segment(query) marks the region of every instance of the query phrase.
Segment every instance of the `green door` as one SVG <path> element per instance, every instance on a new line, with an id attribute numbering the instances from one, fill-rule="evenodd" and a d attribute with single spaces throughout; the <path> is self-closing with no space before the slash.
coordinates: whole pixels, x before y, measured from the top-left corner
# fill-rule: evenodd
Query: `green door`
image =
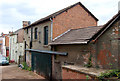
<path id="1" fill-rule="evenodd" d="M 36 73 L 42 75 L 47 78 L 50 79 L 51 79 L 51 76 L 52 72 L 51 74 L 52 70 L 52 66 L 51 59 L 51 55 L 49 54 L 45 54 L 34 52 L 32 52 L 32 62 L 31 60 L 32 64 L 31 62 L 32 66 L 32 71 L 36 71 Z"/>

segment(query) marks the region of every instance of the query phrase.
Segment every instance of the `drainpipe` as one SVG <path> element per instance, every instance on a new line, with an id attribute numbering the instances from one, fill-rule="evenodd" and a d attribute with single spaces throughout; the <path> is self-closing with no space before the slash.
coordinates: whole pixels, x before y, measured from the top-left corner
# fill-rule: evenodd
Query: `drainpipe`
<path id="1" fill-rule="evenodd" d="M 50 18 L 51 24 L 51 40 L 52 42 L 53 32 L 53 22 L 52 18 Z"/>
<path id="2" fill-rule="evenodd" d="M 51 79 L 50 77 L 51 81 L 52 81 L 54 73 L 53 72 L 54 66 L 54 62 L 53 58 L 54 60 L 54 55 L 51 56 L 52 60 L 51 59 L 52 63 L 51 74 Z M 51 24 L 51 40 L 52 42 L 53 32 L 53 22 L 52 18 L 50 18 Z M 52 50 L 52 46 L 51 49 L 49 50 Z"/>

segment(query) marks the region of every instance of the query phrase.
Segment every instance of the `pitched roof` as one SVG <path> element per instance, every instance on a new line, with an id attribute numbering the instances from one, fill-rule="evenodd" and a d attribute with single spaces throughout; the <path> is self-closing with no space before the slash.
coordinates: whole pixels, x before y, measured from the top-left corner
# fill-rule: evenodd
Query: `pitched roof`
<path id="1" fill-rule="evenodd" d="M 120 11 L 110 19 L 107 23 L 103 25 L 102 29 L 97 32 L 93 37 L 94 40 L 96 41 L 108 28 L 110 28 L 113 23 L 119 18 L 120 18 Z"/>
<path id="2" fill-rule="evenodd" d="M 19 29 L 11 33 L 10 36 L 15 35 L 17 35 L 20 30 L 22 30 L 22 28 Z"/>
<path id="3" fill-rule="evenodd" d="M 63 9 L 56 12 L 50 15 L 48 15 L 48 16 L 38 20 L 39 21 L 36 21 L 30 25 L 22 29 L 25 29 L 38 24 L 43 22 L 47 20 L 50 20 L 50 18 L 53 18 L 62 13 L 68 10 L 69 9 L 70 9 L 75 6 L 78 5 L 79 5 L 85 9 L 97 22 L 99 20 L 85 7 L 81 2 L 77 2 L 79 3 L 76 3 Z"/>
<path id="4" fill-rule="evenodd" d="M 17 35 L 18 36 L 17 39 L 18 44 L 19 43 L 23 43 L 24 34 L 24 30 L 21 28 L 19 29 L 14 32 L 10 34 L 10 36 Z"/>
<path id="5" fill-rule="evenodd" d="M 110 28 L 113 23 L 119 18 L 120 18 L 120 10 L 116 15 L 111 18 L 113 19 L 110 19 L 107 23 L 102 26 L 98 26 L 90 27 L 85 28 L 73 29 L 60 37 L 51 43 L 49 44 L 52 45 L 67 44 L 87 44 L 90 40 L 94 40 L 94 42 L 109 28 Z"/>
<path id="6" fill-rule="evenodd" d="M 82 28 L 76 29 L 72 29 L 63 35 L 52 42 L 49 44 L 52 45 L 66 44 L 87 44 L 90 40 L 102 27 L 103 26 L 94 26 L 92 27 Z"/>

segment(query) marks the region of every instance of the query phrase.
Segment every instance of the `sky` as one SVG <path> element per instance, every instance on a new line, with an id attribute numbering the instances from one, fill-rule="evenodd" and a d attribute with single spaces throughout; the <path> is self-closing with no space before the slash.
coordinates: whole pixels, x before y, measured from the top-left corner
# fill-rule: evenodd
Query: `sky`
<path id="1" fill-rule="evenodd" d="M 32 23 L 38 20 L 55 12 L 66 7 L 76 3 L 79 2 L 80 2 L 91 12 L 99 19 L 98 24 L 99 25 L 104 25 L 109 20 L 116 14 L 117 14 L 118 10 L 118 3 L 120 0 L 0 0 L 0 35 L 3 31 L 3 33 L 9 33 L 9 31 L 15 31 L 21 28 L 22 28 L 22 21 L 31 21 L 31 23 Z"/>

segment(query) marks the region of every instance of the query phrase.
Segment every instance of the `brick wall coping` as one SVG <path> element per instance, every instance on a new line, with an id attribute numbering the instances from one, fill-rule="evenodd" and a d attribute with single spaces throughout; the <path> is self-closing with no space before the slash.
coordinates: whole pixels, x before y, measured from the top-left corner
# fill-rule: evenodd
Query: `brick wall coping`
<path id="1" fill-rule="evenodd" d="M 92 76 L 99 76 L 103 71 L 103 73 L 107 71 L 108 70 L 100 69 L 92 68 L 88 68 L 80 66 L 74 65 L 62 65 L 62 68 L 71 70 L 77 72 L 85 74 Z"/>

